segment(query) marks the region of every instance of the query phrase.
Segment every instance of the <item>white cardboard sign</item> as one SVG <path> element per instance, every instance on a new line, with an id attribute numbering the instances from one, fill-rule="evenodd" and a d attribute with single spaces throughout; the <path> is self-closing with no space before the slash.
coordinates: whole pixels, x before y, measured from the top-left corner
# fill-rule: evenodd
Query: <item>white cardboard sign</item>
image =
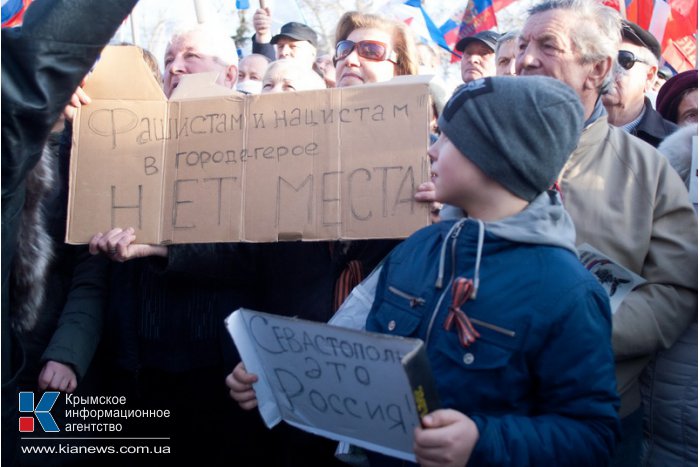
<path id="1" fill-rule="evenodd" d="M 400 360 L 423 344 L 420 340 L 347 329 L 325 324 L 267 314 L 240 308 L 227 318 L 227 325 L 248 372 L 259 375 L 258 383 L 254 385 L 261 415 L 267 426 L 271 428 L 282 420 L 305 431 L 379 452 L 406 460 L 415 461 L 413 450 L 413 431 L 419 420 L 409 381 Z"/>

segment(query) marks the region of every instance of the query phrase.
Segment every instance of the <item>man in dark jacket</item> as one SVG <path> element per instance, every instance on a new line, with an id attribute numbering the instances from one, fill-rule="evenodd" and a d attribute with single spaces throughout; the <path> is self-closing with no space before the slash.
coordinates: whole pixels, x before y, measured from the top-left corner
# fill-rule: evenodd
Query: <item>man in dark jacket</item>
<path id="1" fill-rule="evenodd" d="M 11 311 L 9 307 L 9 283 L 10 267 L 17 240 L 17 229 L 21 212 L 25 202 L 25 176 L 38 160 L 52 126 L 69 100 L 73 92 L 93 64 L 101 50 L 138 0 L 119 0 L 107 2 L 92 0 L 37 0 L 28 8 L 22 28 L 2 29 L 2 307 L 3 455 L 3 464 L 12 465 L 16 449 L 17 415 L 15 383 L 14 377 L 22 364 L 22 356 L 11 336 Z"/>
<path id="2" fill-rule="evenodd" d="M 611 124 L 619 127 L 656 147 L 667 136 L 678 128 L 675 124 L 665 119 L 654 109 L 650 100 L 644 93 L 651 91 L 656 80 L 661 50 L 659 43 L 653 35 L 636 24 L 628 21 L 622 21 L 622 40 L 615 68 L 615 78 L 609 91 L 603 97 L 603 102 L 608 112 L 608 119 Z"/>

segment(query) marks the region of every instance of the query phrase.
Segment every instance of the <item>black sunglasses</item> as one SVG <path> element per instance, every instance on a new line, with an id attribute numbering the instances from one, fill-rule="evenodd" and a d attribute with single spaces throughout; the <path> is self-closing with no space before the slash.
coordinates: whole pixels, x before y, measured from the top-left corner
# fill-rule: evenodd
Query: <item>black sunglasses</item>
<path id="1" fill-rule="evenodd" d="M 334 59 L 334 63 L 344 59 L 351 54 L 353 50 L 357 50 L 357 54 L 363 58 L 375 61 L 389 61 L 396 64 L 397 57 L 395 51 L 389 51 L 388 45 L 380 41 L 366 40 L 355 42 L 348 40 L 341 40 L 336 45 L 336 51 Z"/>
<path id="2" fill-rule="evenodd" d="M 649 63 L 637 57 L 631 51 L 623 50 L 618 51 L 618 55 L 617 59 L 618 63 L 622 68 L 626 70 L 630 70 L 634 65 L 637 62 L 643 63 L 649 65 Z"/>

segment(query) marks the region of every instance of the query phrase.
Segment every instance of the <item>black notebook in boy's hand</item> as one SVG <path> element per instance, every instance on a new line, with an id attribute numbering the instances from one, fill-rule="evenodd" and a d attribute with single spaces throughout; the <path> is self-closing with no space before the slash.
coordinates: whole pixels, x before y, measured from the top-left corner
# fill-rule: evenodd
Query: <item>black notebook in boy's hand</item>
<path id="1" fill-rule="evenodd" d="M 409 353 L 404 356 L 401 361 L 410 384 L 414 398 L 418 415 L 422 418 L 429 413 L 441 408 L 441 406 L 435 382 L 432 373 L 426 349 L 424 342 Z"/>

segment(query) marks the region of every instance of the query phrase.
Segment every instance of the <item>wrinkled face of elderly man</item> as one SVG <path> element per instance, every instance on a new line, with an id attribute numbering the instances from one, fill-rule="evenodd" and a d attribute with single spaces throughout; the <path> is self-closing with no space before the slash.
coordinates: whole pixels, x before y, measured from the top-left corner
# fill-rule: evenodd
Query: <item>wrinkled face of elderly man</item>
<path id="1" fill-rule="evenodd" d="M 482 42 L 475 40 L 466 45 L 461 60 L 461 72 L 463 81 L 466 83 L 477 79 L 496 75 L 496 70 L 495 51 Z"/>
<path id="2" fill-rule="evenodd" d="M 237 90 L 251 94 L 260 94 L 262 89 L 262 80 L 270 61 L 265 56 L 258 54 L 251 54 L 241 59 L 239 63 L 238 76 L 238 81 L 236 85 Z"/>
<path id="3" fill-rule="evenodd" d="M 291 59 L 283 59 L 274 62 L 269 66 L 263 78 L 262 94 L 271 93 L 326 89 L 325 81 L 314 71 L 303 64 Z"/>
<path id="4" fill-rule="evenodd" d="M 499 76 L 516 76 L 515 68 L 515 64 L 517 52 L 517 43 L 515 39 L 502 43 L 498 48 L 496 54 L 496 74 Z"/>
<path id="5" fill-rule="evenodd" d="M 187 74 L 209 72 L 219 72 L 217 83 L 226 87 L 232 88 L 237 80 L 237 66 L 233 64 L 227 64 L 220 58 L 207 52 L 212 49 L 208 44 L 208 38 L 200 31 L 192 31 L 174 37 L 166 50 L 164 62 L 164 92 L 168 98 L 179 84 L 181 76 Z"/>
<path id="6" fill-rule="evenodd" d="M 574 11 L 562 9 L 552 9 L 531 15 L 527 20 L 518 39 L 518 54 L 516 60 L 516 74 L 521 75 L 543 75 L 557 79 L 569 85 L 581 98 L 588 117 L 592 112 L 601 87 L 612 65 L 612 59 L 586 62 L 582 59 L 580 52 L 575 48 L 571 35 L 577 28 L 585 27 Z"/>
<path id="7" fill-rule="evenodd" d="M 294 59 L 299 61 L 311 68 L 316 58 L 317 50 L 310 42 L 303 40 L 298 40 L 288 37 L 282 37 L 275 43 L 277 58 L 280 59 Z"/>
<path id="8" fill-rule="evenodd" d="M 627 69 L 617 64 L 615 68 L 614 80 L 609 90 L 603 97 L 603 102 L 608 112 L 610 123 L 617 126 L 624 125 L 635 120 L 644 110 L 645 98 L 645 93 L 651 90 L 656 80 L 657 67 L 654 63 L 654 58 L 650 51 L 646 48 L 628 41 L 624 40 L 620 47 L 621 51 L 630 53 L 634 58 L 629 61 L 631 68 Z"/>

